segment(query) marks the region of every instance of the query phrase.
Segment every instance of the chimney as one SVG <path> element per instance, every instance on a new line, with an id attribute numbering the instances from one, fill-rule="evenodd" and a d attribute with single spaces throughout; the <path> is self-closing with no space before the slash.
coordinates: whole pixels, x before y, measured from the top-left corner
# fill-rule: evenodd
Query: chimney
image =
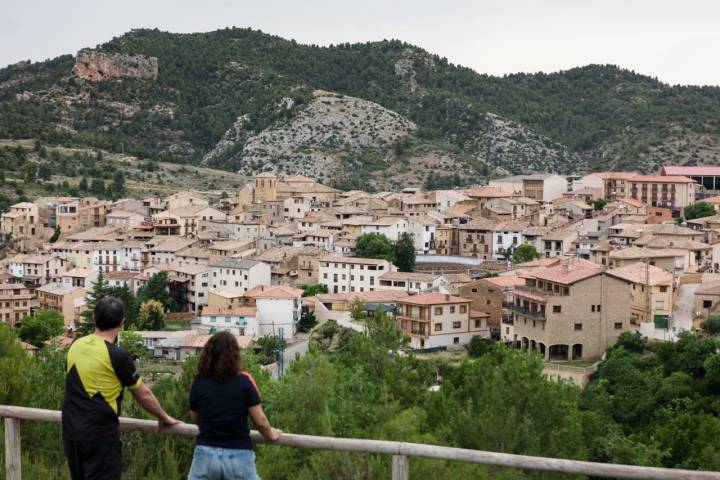
<path id="1" fill-rule="evenodd" d="M 450 301 L 450 294 L 445 294 L 445 301 Z"/>
<path id="2" fill-rule="evenodd" d="M 569 272 L 570 268 L 570 263 L 569 258 L 566 257 L 561 260 L 561 262 L 562 272 L 565 273 Z"/>

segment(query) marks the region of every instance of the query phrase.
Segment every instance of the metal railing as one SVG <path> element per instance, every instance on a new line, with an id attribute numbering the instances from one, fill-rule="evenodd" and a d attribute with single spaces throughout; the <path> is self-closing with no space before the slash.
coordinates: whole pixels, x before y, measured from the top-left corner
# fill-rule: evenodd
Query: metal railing
<path id="1" fill-rule="evenodd" d="M 610 478 L 661 480 L 720 480 L 720 472 L 697 471 L 600 463 L 473 450 L 440 446 L 391 441 L 326 437 L 283 433 L 279 441 L 272 445 L 286 447 L 392 455 L 392 480 L 409 480 L 409 457 L 419 457 L 449 461 L 459 461 L 493 466 Z M 0 417 L 4 417 L 5 433 L 5 466 L 6 480 L 21 480 L 21 420 L 52 422 L 60 423 L 61 412 L 52 410 L 0 405 Z M 153 421 L 121 417 L 120 429 L 126 431 L 156 432 L 157 422 Z M 199 431 L 195 425 L 180 424 L 158 432 L 164 434 L 195 437 Z M 251 431 L 251 438 L 256 443 L 267 443 L 257 431 Z"/>

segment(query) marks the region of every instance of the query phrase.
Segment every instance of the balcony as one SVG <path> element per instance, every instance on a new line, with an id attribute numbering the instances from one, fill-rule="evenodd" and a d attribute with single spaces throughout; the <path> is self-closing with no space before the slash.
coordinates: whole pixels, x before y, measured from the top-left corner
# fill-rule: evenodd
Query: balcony
<path id="1" fill-rule="evenodd" d="M 544 311 L 540 310 L 534 310 L 513 304 L 507 308 L 512 311 L 523 316 L 530 318 L 541 320 L 546 320 L 546 315 Z"/>
<path id="2" fill-rule="evenodd" d="M 427 323 L 431 322 L 429 317 L 420 317 L 412 316 L 400 315 L 396 315 L 395 318 L 400 321 L 403 322 L 408 322 L 406 321 L 414 322 L 418 322 Z"/>

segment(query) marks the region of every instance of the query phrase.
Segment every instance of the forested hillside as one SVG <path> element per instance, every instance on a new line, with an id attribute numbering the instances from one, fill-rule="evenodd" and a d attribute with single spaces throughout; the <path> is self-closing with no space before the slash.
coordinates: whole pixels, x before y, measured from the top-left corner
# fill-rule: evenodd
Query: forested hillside
<path id="1" fill-rule="evenodd" d="M 287 432 L 331 436 L 382 439 L 435 444 L 494 451 L 629 464 L 720 470 L 720 419 L 720 359 L 718 338 L 684 334 L 679 342 L 648 346 L 638 336 L 623 334 L 617 347 L 611 348 L 585 392 L 568 383 L 545 380 L 540 357 L 494 344 L 472 345 L 471 358 L 457 362 L 388 355 L 404 342 L 392 318 L 379 317 L 367 319 L 368 335 L 346 332 L 332 351 L 325 350 L 320 343 L 311 345 L 311 352 L 293 364 L 282 380 L 273 380 L 250 352 L 244 352 L 244 365 L 258 381 L 266 411 L 273 424 Z M 10 329 L 0 324 L 0 403 L 58 409 L 62 403 L 64 352 L 45 348 L 37 357 L 28 356 Z M 261 446 L 258 450 L 258 467 L 263 479 L 389 479 L 390 457 Z M 192 456 L 193 440 L 142 433 L 125 433 L 122 438 L 125 463 L 123 478 L 168 480 L 186 478 Z M 59 425 L 24 422 L 22 427 L 24 476 L 29 479 L 66 478 Z M 564 479 L 573 477 L 412 458 L 410 478 L 485 479 Z M 141 373 L 171 415 L 188 421 L 187 397 L 196 359 L 188 359 L 177 377 L 167 368 L 140 363 Z M 143 416 L 135 402 L 127 397 L 124 403 L 125 416 Z M 320 335 L 333 336 L 340 327 L 332 322 L 322 325 Z M 123 340 L 120 344 L 136 353 L 145 350 L 138 335 L 134 346 Z M 444 379 L 438 392 L 430 389 L 438 371 Z"/>
<path id="2" fill-rule="evenodd" d="M 720 89 L 716 87 L 675 87 L 615 66 L 592 65 L 550 74 L 520 74 L 498 77 L 483 75 L 398 40 L 324 47 L 305 45 L 248 29 L 231 28 L 209 33 L 175 34 L 151 30 L 136 30 L 96 47 L 99 52 L 158 58 L 158 78 L 119 78 L 102 81 L 85 80 L 73 72 L 74 57 L 66 56 L 36 64 L 21 63 L 0 70 L 0 138 L 32 138 L 47 143 L 88 146 L 133 154 L 143 159 L 161 159 L 176 162 L 202 162 L 217 167 L 248 172 L 270 169 L 290 173 L 314 173 L 302 165 L 326 162 L 335 179 L 346 179 L 348 173 L 365 175 L 371 184 L 382 185 L 383 177 L 372 173 L 389 169 L 405 184 L 422 182 L 428 175 L 457 168 L 461 182 L 470 183 L 487 176 L 526 171 L 552 170 L 569 173 L 602 168 L 653 170 L 663 163 L 713 164 L 720 162 Z M 323 124 L 318 93 L 354 99 L 336 113 L 333 125 Z M 268 131 L 293 131 L 295 118 L 304 118 L 305 134 L 286 135 L 272 152 L 258 155 L 258 142 L 277 138 Z M 397 128 L 397 121 L 416 127 L 383 136 L 374 133 Z M 376 142 L 353 141 L 366 135 Z"/>

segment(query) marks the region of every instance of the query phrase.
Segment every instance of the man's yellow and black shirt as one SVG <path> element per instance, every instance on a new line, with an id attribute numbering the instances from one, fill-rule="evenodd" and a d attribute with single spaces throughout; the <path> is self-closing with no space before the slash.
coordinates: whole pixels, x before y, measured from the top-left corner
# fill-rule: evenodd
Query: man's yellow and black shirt
<path id="1" fill-rule="evenodd" d="M 119 439 L 119 418 L 124 387 L 134 390 L 141 386 L 141 381 L 131 356 L 123 349 L 94 334 L 76 340 L 69 349 L 66 362 L 65 398 L 62 409 L 63 434 L 66 439 L 77 441 L 110 441 Z"/>

